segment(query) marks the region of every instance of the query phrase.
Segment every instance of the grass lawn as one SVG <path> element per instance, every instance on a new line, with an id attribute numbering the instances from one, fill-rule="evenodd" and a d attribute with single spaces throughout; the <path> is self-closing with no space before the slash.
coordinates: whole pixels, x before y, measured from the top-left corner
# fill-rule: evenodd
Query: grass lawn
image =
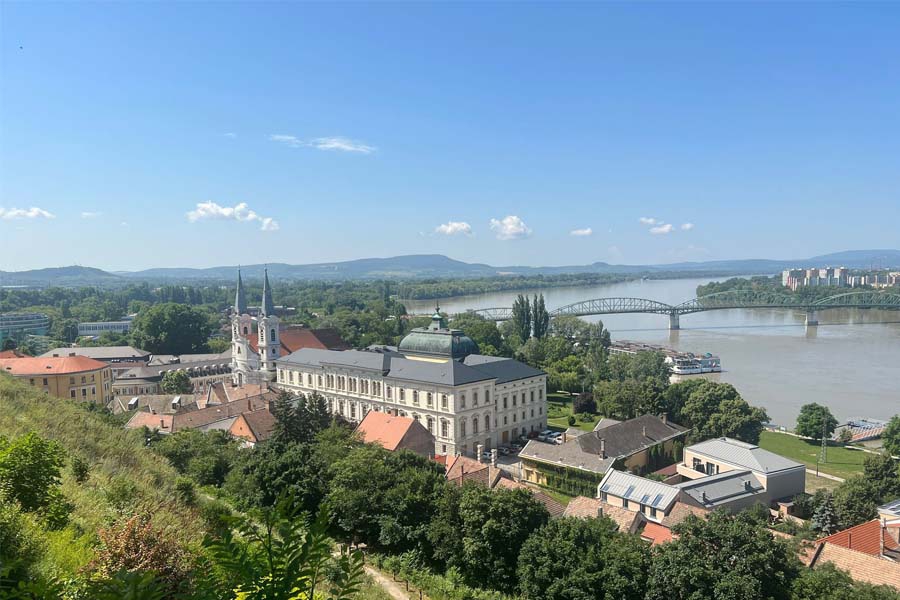
<path id="1" fill-rule="evenodd" d="M 765 431 L 761 435 L 759 446 L 770 451 L 805 464 L 810 468 L 815 469 L 816 459 L 821 450 L 821 445 L 816 442 L 806 440 L 787 434 Z M 853 448 L 833 445 L 829 445 L 827 451 L 827 462 L 819 465 L 820 471 L 846 479 L 854 475 L 862 473 L 864 459 L 868 453 Z"/>
<path id="2" fill-rule="evenodd" d="M 812 495 L 816 490 L 821 489 L 832 491 L 840 485 L 840 482 L 823 477 L 818 477 L 814 474 L 806 472 L 806 477 L 805 492 Z"/>
<path id="3" fill-rule="evenodd" d="M 551 393 L 547 395 L 548 404 L 547 408 L 548 414 L 548 428 L 562 430 L 569 428 L 568 422 L 568 418 L 572 414 L 572 398 L 562 394 Z M 592 431 L 597 422 L 602 418 L 598 415 L 591 415 L 591 421 L 587 422 L 576 419 L 576 423 L 574 427 L 587 431 Z"/>

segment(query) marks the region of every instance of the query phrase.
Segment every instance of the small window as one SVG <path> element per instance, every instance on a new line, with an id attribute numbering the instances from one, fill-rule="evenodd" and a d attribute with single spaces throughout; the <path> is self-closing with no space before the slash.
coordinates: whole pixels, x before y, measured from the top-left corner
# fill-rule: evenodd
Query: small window
<path id="1" fill-rule="evenodd" d="M 466 406 L 466 397 L 465 393 L 461 393 L 460 396 L 460 408 L 465 410 Z"/>
<path id="2" fill-rule="evenodd" d="M 442 394 L 441 403 L 441 407 L 444 411 L 448 409 L 448 398 L 447 394 Z"/>
<path id="3" fill-rule="evenodd" d="M 477 406 L 478 404 L 478 393 L 477 391 L 473 391 L 473 406 Z"/>
<path id="4" fill-rule="evenodd" d="M 71 389 L 70 392 L 70 397 L 72 398 L 76 398 L 76 391 L 75 389 Z"/>
<path id="5" fill-rule="evenodd" d="M 485 403 L 488 404 L 490 403 L 490 392 L 489 390 L 485 390 Z"/>
<path id="6" fill-rule="evenodd" d="M 82 396 L 83 397 L 87 397 L 87 388 L 81 388 Z"/>

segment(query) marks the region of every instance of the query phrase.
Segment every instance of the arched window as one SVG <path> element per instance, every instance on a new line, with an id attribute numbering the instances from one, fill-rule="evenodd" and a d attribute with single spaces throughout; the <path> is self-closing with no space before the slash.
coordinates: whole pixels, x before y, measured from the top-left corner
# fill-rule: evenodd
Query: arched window
<path id="1" fill-rule="evenodd" d="M 490 415 L 485 413 L 484 418 L 484 428 L 485 432 L 490 431 Z"/>
<path id="2" fill-rule="evenodd" d="M 460 422 L 460 433 L 461 437 L 465 437 L 466 435 L 467 422 L 465 418 L 462 418 Z"/>
<path id="3" fill-rule="evenodd" d="M 276 337 L 276 331 L 273 327 L 271 330 L 270 328 L 270 340 L 274 340 Z"/>
<path id="4" fill-rule="evenodd" d="M 243 331 L 243 335 L 248 335 L 248 328 L 245 326 L 244 325 Z"/>
<path id="5" fill-rule="evenodd" d="M 473 424 L 473 434 L 478 434 L 479 430 L 479 420 L 477 416 L 474 416 L 472 426 Z"/>

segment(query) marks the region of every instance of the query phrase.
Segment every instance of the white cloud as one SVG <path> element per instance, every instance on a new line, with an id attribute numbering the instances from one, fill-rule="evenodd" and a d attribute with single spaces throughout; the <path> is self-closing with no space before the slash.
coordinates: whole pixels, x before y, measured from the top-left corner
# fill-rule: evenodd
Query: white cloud
<path id="1" fill-rule="evenodd" d="M 261 231 L 275 231 L 279 229 L 279 223 L 272 218 L 268 217 L 262 217 L 249 208 L 247 204 L 242 202 L 232 207 L 218 205 L 217 203 L 209 201 L 208 202 L 198 203 L 195 209 L 185 214 L 190 222 L 196 222 L 202 220 L 234 220 L 242 222 L 259 222 Z"/>
<path id="2" fill-rule="evenodd" d="M 466 222 L 458 222 L 450 221 L 436 227 L 434 231 L 437 233 L 449 236 L 463 234 L 468 236 L 472 235 L 472 228 L 470 224 Z"/>
<path id="3" fill-rule="evenodd" d="M 640 223 L 646 225 L 656 225 L 662 222 L 660 222 L 660 221 L 655 218 L 649 217 L 640 217 L 639 220 Z"/>
<path id="4" fill-rule="evenodd" d="M 281 143 L 293 148 L 306 147 L 310 147 L 322 150 L 327 150 L 370 154 L 376 151 L 375 147 L 362 142 L 343 137 L 337 136 L 315 138 L 307 141 L 293 135 L 285 134 L 270 134 L 268 139 L 274 142 Z"/>
<path id="5" fill-rule="evenodd" d="M 520 217 L 512 215 L 508 215 L 501 220 L 493 219 L 490 220 L 490 227 L 496 234 L 497 240 L 510 240 L 528 237 L 532 232 Z"/>
<path id="6" fill-rule="evenodd" d="M 672 224 L 662 223 L 655 227 L 650 228 L 650 233 L 655 235 L 666 234 L 671 233 L 674 228 Z"/>
<path id="7" fill-rule="evenodd" d="M 689 223 L 683 223 L 680 227 L 681 230 L 687 231 L 691 230 L 696 226 L 692 223 L 688 222 Z"/>
<path id="8" fill-rule="evenodd" d="M 375 147 L 365 144 L 361 142 L 341 137 L 324 137 L 314 139 L 309 143 L 313 147 L 322 150 L 333 150 L 369 154 L 375 151 Z"/>
<path id="9" fill-rule="evenodd" d="M 55 218 L 55 215 L 41 208 L 35 207 L 31 207 L 27 209 L 21 209 L 17 208 L 5 209 L 0 206 L 0 219 L 5 220 L 28 219 L 42 218 L 51 219 Z"/>
<path id="10" fill-rule="evenodd" d="M 589 228 L 577 229 L 570 231 L 570 236 L 582 237 L 591 236 L 593 233 L 592 228 L 587 227 Z"/>
<path id="11" fill-rule="evenodd" d="M 96 218 L 102 215 L 102 212 L 94 211 L 84 211 L 82 212 L 81 213 L 81 218 L 84 219 L 91 219 Z"/>
<path id="12" fill-rule="evenodd" d="M 238 137 L 236 133 L 232 132 L 227 132 L 222 135 L 227 138 L 234 139 Z"/>

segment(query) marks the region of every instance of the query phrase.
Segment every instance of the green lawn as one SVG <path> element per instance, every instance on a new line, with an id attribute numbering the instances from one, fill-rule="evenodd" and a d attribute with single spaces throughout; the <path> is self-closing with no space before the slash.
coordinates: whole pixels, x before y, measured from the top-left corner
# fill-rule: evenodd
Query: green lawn
<path id="1" fill-rule="evenodd" d="M 809 441 L 787 434 L 765 431 L 761 435 L 759 446 L 770 451 L 805 464 L 810 468 L 815 469 L 817 457 L 821 451 L 820 443 Z M 847 479 L 854 475 L 862 473 L 864 459 L 867 454 L 863 451 L 844 446 L 829 445 L 827 449 L 827 462 L 819 465 L 819 471 Z"/>
<path id="2" fill-rule="evenodd" d="M 558 394 L 552 393 L 547 395 L 548 405 L 548 418 L 547 422 L 550 429 L 564 430 L 568 428 L 568 418 L 572 414 L 572 398 L 563 394 Z M 587 422 L 576 419 L 576 423 L 574 427 L 587 431 L 592 431 L 597 422 L 602 418 L 598 415 L 592 415 L 591 421 Z"/>

